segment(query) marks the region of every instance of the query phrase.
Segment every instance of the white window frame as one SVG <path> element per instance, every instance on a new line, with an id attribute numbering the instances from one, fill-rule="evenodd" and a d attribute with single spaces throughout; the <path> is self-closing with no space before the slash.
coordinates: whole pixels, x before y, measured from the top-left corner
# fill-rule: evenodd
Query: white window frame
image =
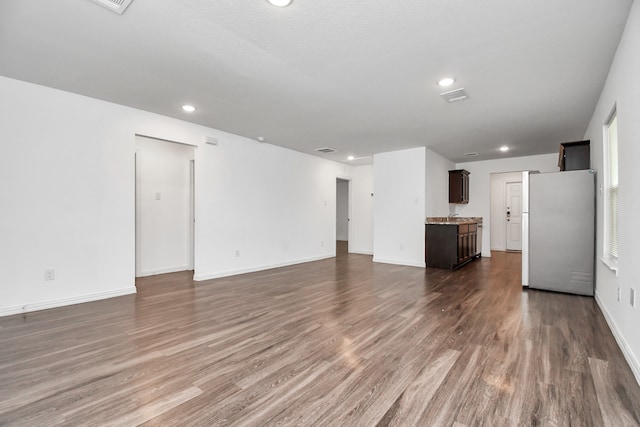
<path id="1" fill-rule="evenodd" d="M 603 128 L 603 216 L 604 220 L 603 235 L 603 255 L 601 261 L 618 276 L 619 224 L 619 156 L 618 151 L 619 147 L 618 128 L 617 111 L 615 106 Z M 611 142 L 611 132 L 612 124 L 614 128 L 615 146 L 615 159 L 612 159 Z M 612 167 L 612 161 L 615 161 L 615 168 Z M 612 194 L 617 199 L 612 201 Z M 612 178 L 612 172 L 616 174 Z"/>

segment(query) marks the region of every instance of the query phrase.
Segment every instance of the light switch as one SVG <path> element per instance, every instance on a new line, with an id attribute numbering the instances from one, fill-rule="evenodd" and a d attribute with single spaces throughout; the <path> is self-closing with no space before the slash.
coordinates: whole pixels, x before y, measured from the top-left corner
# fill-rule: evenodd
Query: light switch
<path id="1" fill-rule="evenodd" d="M 161 194 L 160 192 L 156 192 L 155 195 L 155 200 L 161 200 Z"/>

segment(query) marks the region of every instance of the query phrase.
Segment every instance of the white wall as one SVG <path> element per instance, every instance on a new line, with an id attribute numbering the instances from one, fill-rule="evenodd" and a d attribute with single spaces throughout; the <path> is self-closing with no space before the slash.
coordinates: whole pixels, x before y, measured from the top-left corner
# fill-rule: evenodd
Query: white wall
<path id="1" fill-rule="evenodd" d="M 638 261 L 640 257 L 640 229 L 636 224 L 640 214 L 640 199 L 638 195 L 637 184 L 640 180 L 640 170 L 638 166 L 640 159 L 640 96 L 640 29 L 640 3 L 634 2 L 620 43 L 606 82 L 584 138 L 591 140 L 592 167 L 597 170 L 597 182 L 599 188 L 603 183 L 603 127 L 614 107 L 617 105 L 619 165 L 619 257 L 618 261 L 619 273 L 618 277 L 599 260 L 603 253 L 603 217 L 604 213 L 603 196 L 598 191 L 597 202 L 597 231 L 596 298 L 640 384 L 640 334 L 637 329 L 640 324 L 640 296 L 636 295 L 636 307 L 632 308 L 629 301 L 630 287 L 640 292 L 640 265 Z M 619 287 L 622 294 L 621 302 L 617 302 L 617 291 Z"/>
<path id="2" fill-rule="evenodd" d="M 219 146 L 204 146 L 196 151 L 196 279 L 201 280 L 335 256 L 336 177 L 350 178 L 351 167 L 268 144 L 261 144 L 249 139 L 227 134 L 219 138 Z"/>
<path id="3" fill-rule="evenodd" d="M 482 257 L 490 257 L 491 215 L 491 206 L 490 202 L 491 188 L 491 173 L 512 172 L 527 170 L 538 170 L 542 172 L 549 172 L 558 171 L 557 163 L 558 157 L 557 153 L 543 155 L 509 158 L 483 161 L 460 163 L 456 164 L 456 169 L 467 169 L 470 173 L 470 200 L 468 205 L 456 205 L 456 212 L 462 216 L 483 217 Z"/>
<path id="4" fill-rule="evenodd" d="M 336 240 L 341 241 L 349 241 L 348 231 L 349 233 L 349 226 L 348 222 L 349 214 L 348 210 L 349 206 L 349 181 L 338 179 L 336 185 L 337 189 L 336 200 Z"/>
<path id="5" fill-rule="evenodd" d="M 373 220 L 374 198 L 374 178 L 373 165 L 353 166 L 353 177 L 351 181 L 351 222 L 350 220 L 351 234 L 349 237 L 349 252 L 356 253 L 373 255 Z"/>
<path id="6" fill-rule="evenodd" d="M 138 191 L 136 195 L 137 211 L 136 225 L 137 239 L 136 243 L 137 255 L 136 276 L 142 276 L 191 269 L 191 172 L 190 163 L 194 158 L 194 147 L 182 144 L 174 143 L 137 136 L 136 138 Z"/>
<path id="7" fill-rule="evenodd" d="M 423 147 L 412 149 L 379 154 L 374 156 L 374 184 L 375 188 L 374 207 L 374 261 L 397 264 L 419 266 L 424 267 L 424 230 L 425 208 L 425 163 L 426 149 Z"/>
<path id="8" fill-rule="evenodd" d="M 195 272 L 198 280 L 334 256 L 336 177 L 350 178 L 351 167 L 190 123 L 106 102 L 11 79 L 0 77 L 3 153 L 0 157 L 0 198 L 5 208 L 0 211 L 0 261 L 0 315 L 15 313 L 135 292 L 134 171 L 135 133 L 196 145 L 196 201 Z M 204 135 L 218 137 L 219 146 L 201 144 Z M 56 269 L 55 281 L 44 281 L 44 269 Z"/>
<path id="9" fill-rule="evenodd" d="M 449 210 L 448 171 L 455 169 L 455 164 L 447 159 L 429 149 L 426 149 L 426 183 L 425 187 L 426 193 L 425 217 L 442 216 L 449 216 Z"/>
<path id="10" fill-rule="evenodd" d="M 490 244 L 491 250 L 506 251 L 506 231 L 507 225 L 505 209 L 506 207 L 506 184 L 509 182 L 522 182 L 522 173 L 518 172 L 510 173 L 497 173 L 491 174 L 490 179 L 491 190 L 490 199 Z"/>

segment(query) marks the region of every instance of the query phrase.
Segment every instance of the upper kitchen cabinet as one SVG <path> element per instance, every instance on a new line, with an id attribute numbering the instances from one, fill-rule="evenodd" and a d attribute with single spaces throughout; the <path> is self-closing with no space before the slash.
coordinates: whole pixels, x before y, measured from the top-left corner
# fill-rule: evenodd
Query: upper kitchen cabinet
<path id="1" fill-rule="evenodd" d="M 560 143 L 559 164 L 560 171 L 566 171 L 590 169 L 590 140 L 584 141 L 570 142 Z"/>
<path id="2" fill-rule="evenodd" d="M 465 204 L 469 203 L 469 177 L 470 173 L 466 170 L 463 169 L 459 170 L 449 170 L 449 203 L 460 204 Z"/>

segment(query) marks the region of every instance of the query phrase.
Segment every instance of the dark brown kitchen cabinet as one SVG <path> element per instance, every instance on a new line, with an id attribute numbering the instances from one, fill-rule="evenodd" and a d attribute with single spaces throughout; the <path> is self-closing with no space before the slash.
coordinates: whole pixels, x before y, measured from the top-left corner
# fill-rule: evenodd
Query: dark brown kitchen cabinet
<path id="1" fill-rule="evenodd" d="M 463 225 L 458 225 L 458 248 L 457 265 L 465 261 L 469 258 L 469 227 L 468 223 Z"/>
<path id="2" fill-rule="evenodd" d="M 570 142 L 560 143 L 559 164 L 560 171 L 566 171 L 590 169 L 590 140 L 584 141 Z"/>
<path id="3" fill-rule="evenodd" d="M 458 226 L 458 253 L 457 264 L 462 264 L 468 260 L 477 256 L 477 224 L 462 224 Z"/>
<path id="4" fill-rule="evenodd" d="M 470 172 L 463 169 L 461 170 L 449 170 L 449 203 L 460 204 L 465 204 L 469 203 L 469 178 Z"/>
<path id="5" fill-rule="evenodd" d="M 427 267 L 454 269 L 460 267 L 480 255 L 481 249 L 477 248 L 478 240 L 477 236 L 478 230 L 478 223 L 466 223 L 464 224 L 426 224 L 425 243 L 425 260 Z"/>

